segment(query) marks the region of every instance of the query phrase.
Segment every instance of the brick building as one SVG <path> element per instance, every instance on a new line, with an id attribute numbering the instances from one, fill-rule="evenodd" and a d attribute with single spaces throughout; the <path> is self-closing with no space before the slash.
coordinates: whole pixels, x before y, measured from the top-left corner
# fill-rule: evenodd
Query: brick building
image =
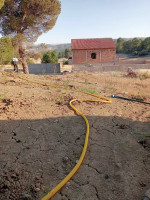
<path id="1" fill-rule="evenodd" d="M 95 63 L 101 63 L 99 64 L 106 63 L 114 63 L 116 59 L 116 46 L 114 42 L 111 38 L 100 38 L 96 39 L 73 39 L 71 40 L 72 58 L 72 63 L 74 64 L 78 64 Z"/>

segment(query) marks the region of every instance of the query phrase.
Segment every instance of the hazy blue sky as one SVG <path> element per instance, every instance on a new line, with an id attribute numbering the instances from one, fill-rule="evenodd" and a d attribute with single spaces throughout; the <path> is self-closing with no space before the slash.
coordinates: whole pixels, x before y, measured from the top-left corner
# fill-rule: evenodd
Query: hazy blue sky
<path id="1" fill-rule="evenodd" d="M 59 15 L 58 19 L 54 28 L 45 34 L 44 34 L 38 39 L 37 43 L 48 43 L 52 44 L 65 43 L 70 43 L 72 38 L 93 38 L 110 37 L 114 38 L 123 37 L 127 38 L 136 37 L 150 37 L 150 0 L 61 0 L 62 8 L 61 14 Z"/>

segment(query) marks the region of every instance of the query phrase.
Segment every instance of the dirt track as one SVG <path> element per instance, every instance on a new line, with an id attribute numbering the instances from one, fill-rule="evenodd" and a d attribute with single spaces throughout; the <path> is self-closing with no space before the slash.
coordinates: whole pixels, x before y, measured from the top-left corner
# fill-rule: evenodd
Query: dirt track
<path id="1" fill-rule="evenodd" d="M 38 200 L 59 183 L 70 171 L 76 163 L 81 153 L 84 142 L 85 132 L 85 124 L 81 117 L 76 115 L 68 106 L 68 100 L 74 98 L 87 98 L 86 95 L 74 92 L 69 93 L 68 91 L 41 86 L 18 79 L 14 74 L 10 77 L 1 72 L 0 77 L 0 145 L 1 152 L 0 157 L 0 200 Z M 54 200 L 87 200 L 141 200 L 148 189 L 150 189 L 150 122 L 150 110 L 148 105 L 120 100 L 112 99 L 112 104 L 82 103 L 76 103 L 76 107 L 88 117 L 90 124 L 90 136 L 88 150 L 83 164 L 77 173 L 58 194 L 55 195 Z M 117 94 L 124 95 L 128 97 L 142 97 L 146 101 L 150 101 L 150 79 L 141 80 L 122 77 L 112 77 L 89 73 L 70 73 L 70 74 L 55 76 L 40 76 L 28 75 L 27 77 L 31 79 L 52 84 L 62 85 L 73 88 L 98 93 L 102 96 L 109 97 L 113 94 Z"/>

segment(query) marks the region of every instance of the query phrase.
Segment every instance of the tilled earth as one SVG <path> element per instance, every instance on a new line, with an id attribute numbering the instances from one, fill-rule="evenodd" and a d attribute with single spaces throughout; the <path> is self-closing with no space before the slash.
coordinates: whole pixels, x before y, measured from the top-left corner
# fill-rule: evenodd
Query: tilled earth
<path id="1" fill-rule="evenodd" d="M 24 77 L 44 83 L 55 85 L 61 85 L 67 88 L 76 89 L 98 94 L 112 99 L 112 104 L 84 102 L 77 102 L 73 104 L 88 117 L 90 125 L 90 133 L 88 149 L 83 164 L 74 176 L 52 199 L 57 200 L 143 200 L 145 193 L 150 187 L 150 106 L 145 104 L 110 98 L 113 93 L 132 98 L 137 98 L 150 102 L 150 79 L 129 78 L 122 76 L 109 76 L 108 74 L 80 73 L 75 72 L 62 75 L 43 76 L 27 75 L 19 74 Z M 11 73 L 0 73 L 0 200 L 39 200 L 58 184 L 71 170 L 77 162 L 80 156 L 83 147 L 86 129 L 83 119 L 71 110 L 68 103 L 70 99 L 77 98 L 91 99 L 93 97 L 73 91 L 69 91 L 62 89 L 38 85 L 19 79 L 17 74 Z"/>

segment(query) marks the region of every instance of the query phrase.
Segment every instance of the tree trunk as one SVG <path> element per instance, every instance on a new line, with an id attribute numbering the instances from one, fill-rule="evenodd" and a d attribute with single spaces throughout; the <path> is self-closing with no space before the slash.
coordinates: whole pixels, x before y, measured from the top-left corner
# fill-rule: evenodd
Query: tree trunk
<path id="1" fill-rule="evenodd" d="M 19 47 L 19 52 L 20 56 L 23 69 L 23 71 L 25 74 L 29 74 L 28 65 L 26 61 L 26 53 L 24 48 L 23 47 Z"/>

